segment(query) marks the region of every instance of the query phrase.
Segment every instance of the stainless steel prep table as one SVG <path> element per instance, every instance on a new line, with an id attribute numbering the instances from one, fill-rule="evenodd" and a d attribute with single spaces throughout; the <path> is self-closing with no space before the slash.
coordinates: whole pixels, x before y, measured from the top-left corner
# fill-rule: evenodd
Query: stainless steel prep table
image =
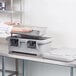
<path id="1" fill-rule="evenodd" d="M 23 67 L 25 66 L 24 61 L 25 60 L 27 60 L 39 62 L 52 64 L 64 66 L 66 66 L 70 67 L 70 76 L 73 76 L 73 68 L 75 68 L 76 66 L 76 61 L 72 62 L 65 62 L 53 60 L 46 59 L 36 56 L 23 54 L 1 54 L 0 52 L 0 54 L 2 57 L 2 76 L 5 76 L 4 72 L 5 74 L 5 65 L 4 61 L 5 63 L 4 58 L 7 57 L 8 57 L 16 59 L 16 60 L 21 59 L 23 60 Z M 23 68 L 23 75 L 24 76 L 24 69 L 25 69 L 27 68 Z M 12 74 L 11 76 L 13 76 Z M 16 66 L 17 68 L 17 65 Z M 17 76 L 17 75 L 16 74 L 16 76 Z"/>

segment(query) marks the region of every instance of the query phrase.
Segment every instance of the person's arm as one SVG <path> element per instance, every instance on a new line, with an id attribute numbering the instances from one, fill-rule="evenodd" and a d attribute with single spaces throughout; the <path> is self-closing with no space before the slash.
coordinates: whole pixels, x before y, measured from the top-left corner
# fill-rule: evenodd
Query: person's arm
<path id="1" fill-rule="evenodd" d="M 20 24 L 16 22 L 10 23 L 12 22 L 5 22 L 3 23 L 9 26 L 9 27 L 13 26 L 11 30 L 11 33 L 24 32 L 31 32 L 33 30 L 31 28 L 21 27 L 13 27 L 18 25 Z"/>
<path id="2" fill-rule="evenodd" d="M 31 28 L 27 28 L 17 27 L 12 27 L 11 33 L 23 32 L 31 32 L 33 30 Z"/>

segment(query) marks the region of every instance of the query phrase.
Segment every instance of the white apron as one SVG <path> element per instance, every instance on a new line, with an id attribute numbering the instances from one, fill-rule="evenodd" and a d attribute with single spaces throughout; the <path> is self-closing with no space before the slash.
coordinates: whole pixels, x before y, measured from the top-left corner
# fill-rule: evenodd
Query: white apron
<path id="1" fill-rule="evenodd" d="M 0 24 L 0 52 L 1 56 L 3 54 L 8 54 L 9 50 L 8 49 L 8 43 L 6 39 L 7 37 L 11 35 L 12 26 L 9 26 L 5 24 L 1 23 Z"/>

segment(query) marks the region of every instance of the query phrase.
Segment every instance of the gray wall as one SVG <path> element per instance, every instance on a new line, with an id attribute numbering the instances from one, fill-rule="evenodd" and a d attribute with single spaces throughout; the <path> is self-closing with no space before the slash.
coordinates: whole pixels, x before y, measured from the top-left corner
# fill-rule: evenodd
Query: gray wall
<path id="1" fill-rule="evenodd" d="M 42 63 L 33 62 L 29 61 L 25 61 L 25 76 L 70 76 L 70 68 L 68 67 L 61 66 L 48 64 Z"/>

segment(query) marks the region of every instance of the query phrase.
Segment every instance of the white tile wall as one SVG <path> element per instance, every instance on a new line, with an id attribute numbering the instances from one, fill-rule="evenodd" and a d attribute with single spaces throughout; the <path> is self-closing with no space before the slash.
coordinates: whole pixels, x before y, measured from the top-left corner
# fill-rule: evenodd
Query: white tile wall
<path id="1" fill-rule="evenodd" d="M 48 27 L 47 32 L 47 34 L 53 37 L 54 39 L 52 43 L 53 45 L 53 47 L 65 47 L 76 48 L 76 28 L 75 30 L 76 26 L 76 9 L 75 11 L 76 5 L 75 6 L 76 2 L 75 0 L 27 0 L 24 2 L 25 4 L 23 8 L 25 12 L 25 14 L 23 16 L 23 21 L 26 25 L 41 26 L 43 27 L 46 26 Z"/>

